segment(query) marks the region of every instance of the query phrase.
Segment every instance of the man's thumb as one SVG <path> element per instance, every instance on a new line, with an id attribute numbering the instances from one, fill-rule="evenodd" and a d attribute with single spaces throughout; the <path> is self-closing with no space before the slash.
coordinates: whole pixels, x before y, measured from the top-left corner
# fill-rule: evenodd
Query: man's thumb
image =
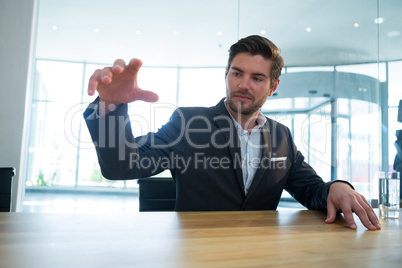
<path id="1" fill-rule="evenodd" d="M 157 102 L 159 100 L 159 96 L 155 93 L 151 91 L 143 90 L 140 89 L 136 94 L 136 98 L 137 100 L 141 100 L 147 102 Z"/>

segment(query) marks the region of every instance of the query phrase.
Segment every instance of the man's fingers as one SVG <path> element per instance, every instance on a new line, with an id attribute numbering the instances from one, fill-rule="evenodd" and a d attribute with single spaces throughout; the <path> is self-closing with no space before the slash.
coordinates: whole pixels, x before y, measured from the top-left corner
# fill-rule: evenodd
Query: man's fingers
<path id="1" fill-rule="evenodd" d="M 106 84 L 110 84 L 112 81 L 113 73 L 119 74 L 119 73 L 123 72 L 125 67 L 125 63 L 123 60 L 119 59 L 114 62 L 114 63 L 113 67 L 105 67 L 105 68 L 101 70 L 99 69 L 95 71 L 89 80 L 88 89 L 88 95 L 92 96 L 95 92 L 97 89 L 100 82 Z"/>
<path id="2" fill-rule="evenodd" d="M 369 219 L 371 222 L 376 228 L 377 229 L 381 229 L 381 225 L 379 221 L 377 216 L 370 206 L 371 212 L 368 213 Z"/>
<path id="3" fill-rule="evenodd" d="M 95 91 L 96 91 L 100 80 L 101 70 L 97 69 L 90 78 L 89 80 L 88 89 L 88 95 L 90 96 L 94 95 Z"/>
<path id="4" fill-rule="evenodd" d="M 134 69 L 138 71 L 142 65 L 143 64 L 141 60 L 135 58 L 131 60 L 128 65 L 127 68 Z"/>
<path id="5" fill-rule="evenodd" d="M 91 97 L 102 85 L 101 90 L 105 89 L 107 91 L 106 95 L 108 95 L 106 99 L 121 102 L 130 102 L 136 100 L 142 100 L 148 102 L 154 102 L 158 101 L 159 97 L 156 93 L 139 89 L 136 81 L 138 72 L 142 65 L 142 61 L 138 59 L 132 59 L 127 66 L 122 59 L 117 59 L 114 63 L 112 67 L 106 67 L 101 70 L 96 70 L 89 80 L 88 89 L 88 93 Z M 105 93 L 103 93 L 103 97 L 105 98 Z"/>
<path id="6" fill-rule="evenodd" d="M 368 203 L 364 197 L 363 196 L 360 204 L 361 206 L 361 210 L 356 209 L 355 211 L 356 215 L 358 215 L 364 225 L 369 229 L 373 230 L 377 229 L 381 229 L 381 226 L 377 217 L 374 211 L 370 205 Z"/>
<path id="7" fill-rule="evenodd" d="M 112 72 L 112 68 L 109 67 L 105 67 L 105 68 L 101 70 L 100 78 L 102 83 L 106 84 L 110 84 L 112 81 L 113 74 Z"/>
<path id="8" fill-rule="evenodd" d="M 352 229 L 356 229 L 357 227 L 353 216 L 353 212 L 357 215 L 364 226 L 370 230 L 381 229 L 381 226 L 375 213 L 363 195 L 359 194 L 346 184 L 340 182 L 336 182 L 331 184 L 328 195 L 328 205 L 329 215 L 333 213 L 331 209 L 331 204 L 338 209 L 341 209 L 343 213 L 348 226 Z"/>
<path id="9" fill-rule="evenodd" d="M 134 81 L 136 82 L 137 80 L 137 76 L 138 72 L 142 65 L 143 64 L 141 60 L 137 59 L 132 59 L 126 67 L 127 71 L 129 71 L 129 73 L 132 73 Z"/>
<path id="10" fill-rule="evenodd" d="M 118 74 L 122 73 L 126 67 L 125 61 L 121 59 L 117 59 L 117 61 L 116 59 L 112 68 L 113 73 Z"/>
<path id="11" fill-rule="evenodd" d="M 136 81 L 137 77 L 137 74 L 142 65 L 142 61 L 138 59 L 132 59 L 129 63 L 127 67 L 127 69 L 134 72 L 134 78 Z"/>
<path id="12" fill-rule="evenodd" d="M 376 230 L 376 228 L 369 219 L 369 218 L 365 210 L 362 206 L 359 205 L 354 208 L 355 215 L 356 214 L 360 219 L 360 220 L 365 227 L 371 230 Z"/>
<path id="13" fill-rule="evenodd" d="M 348 226 L 352 229 L 357 229 L 357 226 L 355 222 L 353 217 L 353 213 L 351 209 L 350 208 L 348 209 L 342 209 L 342 213 L 344 214 L 344 217 Z"/>
<path id="14" fill-rule="evenodd" d="M 337 210 L 335 206 L 332 202 L 328 201 L 327 208 L 327 219 L 325 221 L 326 223 L 330 223 L 334 222 L 334 221 L 336 217 L 336 212 Z"/>
<path id="15" fill-rule="evenodd" d="M 377 229 L 381 229 L 381 225 L 379 220 L 376 214 L 373 209 L 367 201 L 368 200 L 364 199 L 365 203 L 365 208 L 368 213 L 367 213 L 371 222 L 375 225 Z"/>

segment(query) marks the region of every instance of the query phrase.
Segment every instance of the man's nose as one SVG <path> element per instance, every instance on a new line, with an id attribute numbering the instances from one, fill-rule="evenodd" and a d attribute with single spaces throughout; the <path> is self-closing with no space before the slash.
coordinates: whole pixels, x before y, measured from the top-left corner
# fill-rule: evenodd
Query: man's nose
<path id="1" fill-rule="evenodd" d="M 239 88 L 242 89 L 248 89 L 249 87 L 250 82 L 250 78 L 245 76 L 241 79 L 241 80 L 239 84 Z"/>

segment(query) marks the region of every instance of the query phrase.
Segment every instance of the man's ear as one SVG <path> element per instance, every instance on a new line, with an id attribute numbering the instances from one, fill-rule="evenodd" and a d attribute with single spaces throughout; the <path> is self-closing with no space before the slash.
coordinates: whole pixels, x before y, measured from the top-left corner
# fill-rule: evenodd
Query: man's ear
<path id="1" fill-rule="evenodd" d="M 275 91 L 276 91 L 278 86 L 280 82 L 280 79 L 278 78 L 273 85 L 270 90 L 270 92 L 269 96 L 272 96 Z"/>

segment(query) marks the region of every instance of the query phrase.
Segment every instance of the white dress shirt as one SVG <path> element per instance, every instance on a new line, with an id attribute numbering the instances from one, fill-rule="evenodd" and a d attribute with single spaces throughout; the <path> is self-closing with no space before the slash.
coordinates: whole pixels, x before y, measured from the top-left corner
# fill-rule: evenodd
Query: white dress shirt
<path id="1" fill-rule="evenodd" d="M 230 114 L 236 128 L 239 139 L 241 143 L 241 151 L 242 171 L 243 179 L 245 194 L 247 195 L 255 174 L 259 165 L 261 158 L 261 129 L 267 120 L 260 111 L 256 119 L 256 126 L 252 129 L 250 133 L 246 130 L 244 130 L 234 118 L 228 110 L 229 114 Z M 225 108 L 228 109 L 226 102 Z"/>

